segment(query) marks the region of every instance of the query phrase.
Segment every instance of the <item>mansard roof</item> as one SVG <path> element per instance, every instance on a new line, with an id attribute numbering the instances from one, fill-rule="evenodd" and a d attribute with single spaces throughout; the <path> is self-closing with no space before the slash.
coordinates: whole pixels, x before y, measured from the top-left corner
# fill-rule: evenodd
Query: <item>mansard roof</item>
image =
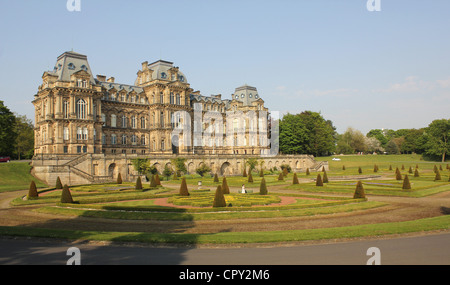
<path id="1" fill-rule="evenodd" d="M 89 73 L 91 83 L 96 84 L 93 76 L 86 56 L 72 51 L 67 51 L 60 55 L 57 59 L 57 61 L 53 70 L 46 73 L 56 76 L 58 81 L 70 81 L 73 74 L 78 72 L 82 70 Z"/>

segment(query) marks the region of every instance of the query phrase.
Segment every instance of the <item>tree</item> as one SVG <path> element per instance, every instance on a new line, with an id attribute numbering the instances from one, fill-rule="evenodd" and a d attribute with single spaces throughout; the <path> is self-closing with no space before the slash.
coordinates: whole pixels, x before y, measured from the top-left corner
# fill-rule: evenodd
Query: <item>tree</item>
<path id="1" fill-rule="evenodd" d="M 150 187 L 153 188 L 157 187 L 158 184 L 157 184 L 155 179 L 155 175 L 152 175 L 151 178 Z"/>
<path id="2" fill-rule="evenodd" d="M 168 180 L 171 175 L 172 175 L 173 171 L 169 166 L 169 165 L 166 164 L 165 166 L 162 174 L 166 177 L 166 180 Z"/>
<path id="3" fill-rule="evenodd" d="M 336 149 L 337 153 L 350 154 L 357 152 L 366 152 L 367 150 L 366 137 L 359 131 L 352 128 L 348 128 L 344 134 L 338 136 L 337 145 Z"/>
<path id="4" fill-rule="evenodd" d="M 161 186 L 161 184 L 160 179 L 158 174 L 157 172 L 154 176 L 155 178 L 155 182 L 157 186 Z"/>
<path id="5" fill-rule="evenodd" d="M 400 152 L 398 147 L 396 143 L 392 140 L 390 140 L 386 145 L 385 150 L 387 154 L 399 154 Z"/>
<path id="6" fill-rule="evenodd" d="M 246 160 L 244 166 L 246 163 L 249 167 L 249 173 L 253 171 L 255 169 L 259 162 L 258 163 L 258 158 L 250 158 Z"/>
<path id="7" fill-rule="evenodd" d="M 323 172 L 323 177 L 322 182 L 324 183 L 328 183 L 329 181 L 328 182 L 328 177 L 326 171 Z"/>
<path id="8" fill-rule="evenodd" d="M 440 173 L 439 169 L 438 171 L 437 169 L 436 172 L 435 179 L 433 180 L 437 181 L 442 179 Z"/>
<path id="9" fill-rule="evenodd" d="M 331 154 L 335 149 L 335 128 L 332 123 L 332 122 L 323 118 L 320 113 L 310 111 L 306 111 L 299 114 L 287 114 L 280 120 L 279 129 L 279 136 L 280 150 L 282 153 L 305 154 L 311 154 L 317 156 Z"/>
<path id="10" fill-rule="evenodd" d="M 117 179 L 116 183 L 118 184 L 122 184 L 122 180 L 121 173 L 119 173 Z"/>
<path id="11" fill-rule="evenodd" d="M 386 145 L 388 141 L 388 140 L 381 129 L 371 129 L 366 135 L 366 137 L 371 138 L 376 138 L 380 143 L 382 147 Z"/>
<path id="12" fill-rule="evenodd" d="M 222 187 L 219 185 L 218 185 L 216 190 L 214 199 L 213 203 L 213 207 L 226 207 L 226 202 L 223 191 L 222 192 Z"/>
<path id="13" fill-rule="evenodd" d="M 63 187 L 62 183 L 61 182 L 60 178 L 58 175 L 56 182 L 55 188 L 58 189 L 62 189 Z"/>
<path id="14" fill-rule="evenodd" d="M 14 155 L 17 159 L 28 158 L 32 158 L 34 151 L 34 127 L 32 121 L 28 119 L 25 115 L 21 115 L 15 114 L 16 123 L 14 128 L 17 135 L 15 142 L 15 150 Z M 62 187 L 58 189 L 62 189 Z"/>
<path id="15" fill-rule="evenodd" d="M 187 159 L 185 158 L 178 157 L 176 158 L 171 159 L 171 162 L 174 166 L 175 170 L 177 173 L 177 175 L 181 175 L 181 173 L 186 173 L 187 171 L 185 163 L 186 163 Z"/>
<path id="16" fill-rule="evenodd" d="M 35 199 L 38 198 L 38 194 L 36 185 L 34 181 L 32 180 L 30 184 L 28 195 L 28 199 L 29 198 Z"/>
<path id="17" fill-rule="evenodd" d="M 283 181 L 284 180 L 284 176 L 282 172 L 280 172 L 278 177 L 278 181 Z"/>
<path id="18" fill-rule="evenodd" d="M 365 193 L 362 182 L 360 181 L 358 181 L 356 187 L 353 198 L 356 199 L 361 198 L 365 198 Z"/>
<path id="19" fill-rule="evenodd" d="M 419 173 L 417 168 L 416 168 L 414 173 L 414 177 L 419 177 Z"/>
<path id="20" fill-rule="evenodd" d="M 138 176 L 135 187 L 136 190 L 142 190 L 143 186 L 142 188 L 142 182 L 140 176 Z"/>
<path id="21" fill-rule="evenodd" d="M 397 166 L 395 173 L 396 177 L 396 180 L 402 180 L 402 176 L 400 171 Z"/>
<path id="22" fill-rule="evenodd" d="M 72 197 L 71 193 L 67 184 L 65 184 L 62 191 L 61 199 L 61 203 L 72 203 L 74 202 Z"/>
<path id="23" fill-rule="evenodd" d="M 205 163 L 201 163 L 201 165 L 196 169 L 196 173 L 198 173 L 202 178 L 204 175 L 204 174 L 211 171 L 211 168 L 206 165 Z"/>
<path id="24" fill-rule="evenodd" d="M 16 118 L 12 112 L 5 106 L 3 101 L 0 100 L 0 156 L 11 156 L 14 152 L 14 146 L 16 141 L 17 135 L 15 125 L 16 127 Z"/>
<path id="25" fill-rule="evenodd" d="M 217 183 L 219 182 L 219 179 L 217 173 L 215 173 L 214 178 L 214 182 Z"/>
<path id="26" fill-rule="evenodd" d="M 246 167 L 245 168 L 244 166 L 243 177 L 247 177 Z"/>
<path id="27" fill-rule="evenodd" d="M 265 178 L 262 178 L 260 186 L 260 195 L 267 195 L 268 193 L 267 187 L 266 185 Z"/>
<path id="28" fill-rule="evenodd" d="M 183 177 L 182 180 L 179 191 L 179 195 L 182 196 L 188 196 L 190 195 L 188 191 L 187 185 L 185 177 Z"/>
<path id="29" fill-rule="evenodd" d="M 426 146 L 426 153 L 430 155 L 441 156 L 441 161 L 444 162 L 446 158 L 446 154 L 450 151 L 450 144 L 449 140 L 450 136 L 450 119 L 441 119 L 439 120 L 435 120 L 430 123 L 426 131 L 429 136 L 429 140 Z"/>

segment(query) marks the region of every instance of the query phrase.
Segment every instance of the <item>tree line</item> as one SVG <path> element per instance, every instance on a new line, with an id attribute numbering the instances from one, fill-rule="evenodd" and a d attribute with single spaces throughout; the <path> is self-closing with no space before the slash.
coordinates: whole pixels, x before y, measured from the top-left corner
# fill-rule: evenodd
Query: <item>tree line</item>
<path id="1" fill-rule="evenodd" d="M 16 113 L 11 112 L 9 108 L 5 106 L 3 101 L 0 100 L 0 156 L 9 156 L 13 159 L 31 159 L 34 153 L 34 127 L 32 121 L 24 115 L 20 115 Z"/>
<path id="2" fill-rule="evenodd" d="M 440 119 L 434 120 L 426 127 L 418 129 L 401 129 L 397 130 L 387 129 L 372 129 L 365 135 L 361 132 L 353 128 L 349 128 L 342 134 L 338 134 L 333 124 L 330 120 L 326 120 L 320 113 L 308 111 L 297 114 L 287 114 L 280 119 L 279 124 L 279 142 L 280 152 L 286 154 L 308 154 L 316 156 L 324 156 L 335 154 L 373 153 L 382 154 L 407 154 L 414 153 L 421 154 L 429 159 L 445 161 L 450 150 L 450 119 Z"/>

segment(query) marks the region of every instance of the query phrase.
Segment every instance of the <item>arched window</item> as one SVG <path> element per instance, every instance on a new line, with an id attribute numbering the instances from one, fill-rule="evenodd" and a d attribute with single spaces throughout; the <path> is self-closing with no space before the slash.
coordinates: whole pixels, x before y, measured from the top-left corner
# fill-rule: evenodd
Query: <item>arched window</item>
<path id="1" fill-rule="evenodd" d="M 116 140 L 116 134 L 112 134 L 111 137 L 111 144 L 114 145 L 115 145 L 117 141 Z"/>
<path id="2" fill-rule="evenodd" d="M 122 117 L 122 126 L 123 128 L 127 127 L 127 118 L 124 114 Z"/>
<path id="3" fill-rule="evenodd" d="M 136 128 L 136 118 L 137 117 L 133 116 L 131 118 L 131 126 L 132 128 Z"/>
<path id="4" fill-rule="evenodd" d="M 76 104 L 76 114 L 78 119 L 86 119 L 86 101 L 82 99 L 79 99 Z"/>
<path id="5" fill-rule="evenodd" d="M 141 117 L 141 128 L 144 129 L 146 128 L 146 121 L 145 117 Z"/>
<path id="6" fill-rule="evenodd" d="M 125 145 L 126 145 L 127 141 L 127 139 L 126 135 L 122 135 L 122 144 Z"/>

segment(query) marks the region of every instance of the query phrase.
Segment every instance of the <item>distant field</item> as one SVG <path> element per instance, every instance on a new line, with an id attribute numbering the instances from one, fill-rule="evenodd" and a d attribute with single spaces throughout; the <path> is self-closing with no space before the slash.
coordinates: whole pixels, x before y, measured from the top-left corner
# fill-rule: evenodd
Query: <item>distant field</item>
<path id="1" fill-rule="evenodd" d="M 0 163 L 0 192 L 12 191 L 19 190 L 24 190 L 28 189 L 30 184 L 32 180 L 34 180 L 38 188 L 46 187 L 48 186 L 30 174 L 31 167 L 28 162 L 12 162 L 8 163 Z"/>

